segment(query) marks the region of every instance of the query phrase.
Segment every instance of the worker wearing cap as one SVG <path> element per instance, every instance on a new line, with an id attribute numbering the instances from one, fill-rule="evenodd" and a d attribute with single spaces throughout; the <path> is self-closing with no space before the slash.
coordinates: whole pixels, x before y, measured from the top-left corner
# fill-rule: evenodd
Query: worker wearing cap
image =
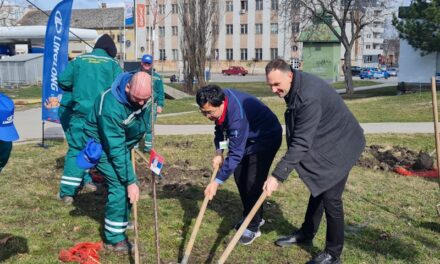
<path id="1" fill-rule="evenodd" d="M 143 71 L 135 73 L 124 73 L 118 76 L 109 89 L 102 93 L 96 100 L 87 119 L 82 138 L 82 150 L 76 150 L 76 175 L 81 175 L 82 169 L 86 169 L 96 165 L 97 170 L 104 175 L 108 189 L 108 195 L 105 208 L 104 235 L 106 249 L 118 252 L 127 252 L 131 250 L 131 243 L 129 243 L 125 232 L 127 227 L 131 203 L 138 200 L 139 192 L 136 175 L 131 162 L 131 149 L 141 140 L 149 126 L 151 111 L 151 76 Z M 102 145 L 102 155 L 98 155 L 99 146 L 89 147 L 91 139 Z"/>
<path id="2" fill-rule="evenodd" d="M 73 203 L 73 198 L 82 184 L 92 190 L 97 189 L 91 182 L 91 178 L 88 174 L 82 175 L 74 175 L 76 169 L 75 154 L 80 147 L 82 134 L 87 114 L 91 111 L 94 102 L 96 98 L 101 92 L 110 87 L 113 81 L 122 71 L 118 63 L 114 58 L 117 52 L 115 43 L 109 35 L 104 34 L 97 41 L 92 52 L 81 55 L 70 61 L 67 67 L 58 77 L 58 83 L 61 89 L 71 93 L 71 100 L 66 103 L 66 109 L 72 112 L 61 113 L 60 119 L 62 124 L 66 122 L 62 121 L 68 117 L 68 126 L 65 130 L 67 143 L 69 148 L 66 155 L 63 175 L 61 179 L 59 197 L 63 201 L 68 204 Z"/>
<path id="3" fill-rule="evenodd" d="M 164 107 L 164 103 L 165 99 L 163 82 L 162 78 L 153 68 L 153 57 L 148 54 L 142 56 L 140 70 L 149 73 L 153 78 L 153 82 L 154 100 L 155 104 L 154 121 L 156 120 L 157 114 L 162 112 Z M 152 133 L 147 133 L 145 137 L 145 147 L 144 151 L 149 152 L 152 147 Z"/>
<path id="4" fill-rule="evenodd" d="M 19 136 L 15 127 L 13 123 L 14 115 L 14 103 L 10 98 L 5 95 L 0 93 L 0 172 L 2 171 L 9 159 L 12 148 L 12 142 L 18 140 Z"/>

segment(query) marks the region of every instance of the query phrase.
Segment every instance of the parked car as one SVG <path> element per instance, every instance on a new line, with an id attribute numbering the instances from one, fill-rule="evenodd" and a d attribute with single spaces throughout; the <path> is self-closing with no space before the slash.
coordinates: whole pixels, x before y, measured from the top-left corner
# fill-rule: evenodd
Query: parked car
<path id="1" fill-rule="evenodd" d="M 361 67 L 357 66 L 352 66 L 351 68 L 352 76 L 358 76 L 360 73 L 362 69 Z"/>
<path id="2" fill-rule="evenodd" d="M 373 79 L 385 78 L 385 79 L 389 78 L 389 75 L 387 71 L 383 71 L 377 68 L 371 67 L 366 67 L 368 68 L 364 68 L 359 75 L 360 79 Z"/>
<path id="3" fill-rule="evenodd" d="M 244 67 L 238 66 L 232 66 L 227 69 L 223 70 L 222 69 L 222 74 L 225 75 L 240 75 L 244 76 L 248 74 L 248 72 Z"/>
<path id="4" fill-rule="evenodd" d="M 397 76 L 398 74 L 398 69 L 396 68 L 388 68 L 387 71 L 390 77 L 391 76 Z"/>

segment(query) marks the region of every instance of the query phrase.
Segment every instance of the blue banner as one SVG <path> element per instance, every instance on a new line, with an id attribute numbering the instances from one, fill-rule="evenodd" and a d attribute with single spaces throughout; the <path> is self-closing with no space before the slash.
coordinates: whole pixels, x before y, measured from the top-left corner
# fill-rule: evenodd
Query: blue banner
<path id="1" fill-rule="evenodd" d="M 133 25 L 134 23 L 133 15 L 134 3 L 133 1 L 129 1 L 131 2 L 126 2 L 124 3 L 125 5 L 124 15 L 125 19 L 125 24 L 126 26 Z"/>
<path id="2" fill-rule="evenodd" d="M 62 91 L 58 86 L 57 77 L 66 67 L 68 60 L 68 48 L 71 11 L 73 0 L 63 0 L 62 2 L 58 3 L 52 11 L 47 24 L 45 39 L 43 71 L 42 98 L 42 119 L 48 121 L 59 123 L 58 110 L 62 96 Z"/>

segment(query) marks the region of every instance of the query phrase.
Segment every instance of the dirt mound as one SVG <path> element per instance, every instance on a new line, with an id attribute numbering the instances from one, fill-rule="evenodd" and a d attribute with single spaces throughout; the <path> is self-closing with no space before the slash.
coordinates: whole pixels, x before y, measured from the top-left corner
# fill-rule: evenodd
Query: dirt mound
<path id="1" fill-rule="evenodd" d="M 393 170 L 397 166 L 401 166 L 410 168 L 413 170 L 428 170 L 433 168 L 433 160 L 431 156 L 426 152 L 421 151 L 417 152 L 407 148 L 399 146 L 392 146 L 372 145 L 366 147 L 359 160 L 357 165 L 362 167 L 369 168 L 377 170 L 388 171 Z"/>
<path id="2" fill-rule="evenodd" d="M 173 185 L 178 191 L 181 188 L 186 188 L 192 185 L 198 185 L 203 186 L 207 184 L 211 175 L 211 170 L 205 166 L 201 168 L 193 166 L 189 160 L 185 159 L 186 160 L 178 160 L 172 164 L 168 164 L 163 167 L 162 173 L 162 177 L 157 177 L 158 186 L 165 188 L 173 188 Z M 151 171 L 147 169 L 147 165 L 143 162 L 137 162 L 137 175 L 140 183 L 142 187 L 150 188 L 151 184 Z"/>

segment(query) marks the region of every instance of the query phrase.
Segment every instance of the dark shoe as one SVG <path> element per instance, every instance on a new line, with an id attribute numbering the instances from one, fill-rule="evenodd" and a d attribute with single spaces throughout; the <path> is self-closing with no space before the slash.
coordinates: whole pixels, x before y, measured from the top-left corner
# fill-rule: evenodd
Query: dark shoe
<path id="1" fill-rule="evenodd" d="M 338 258 L 334 257 L 327 252 L 325 251 L 318 254 L 318 255 L 308 262 L 306 263 L 309 264 L 341 264 L 341 262 Z"/>
<path id="2" fill-rule="evenodd" d="M 242 218 L 234 227 L 235 230 L 238 230 L 243 222 L 244 220 L 244 218 Z M 263 219 L 261 219 L 261 220 L 258 227 L 260 227 L 264 225 L 265 224 L 265 220 Z"/>
<path id="3" fill-rule="evenodd" d="M 121 254 L 129 254 L 133 252 L 133 247 L 131 243 L 127 240 L 124 240 L 115 244 L 109 244 L 105 243 L 104 246 L 104 247 L 106 250 Z"/>
<path id="4" fill-rule="evenodd" d="M 291 246 L 295 244 L 311 244 L 313 238 L 308 237 L 305 235 L 304 234 L 302 230 L 301 229 L 296 231 L 290 236 L 284 237 L 282 237 L 275 241 L 276 246 L 285 247 Z"/>
<path id="5" fill-rule="evenodd" d="M 252 243 L 255 239 L 261 236 L 261 232 L 259 230 L 255 232 L 252 231 L 246 228 L 242 236 L 240 237 L 239 242 L 244 245 L 248 245 Z"/>

